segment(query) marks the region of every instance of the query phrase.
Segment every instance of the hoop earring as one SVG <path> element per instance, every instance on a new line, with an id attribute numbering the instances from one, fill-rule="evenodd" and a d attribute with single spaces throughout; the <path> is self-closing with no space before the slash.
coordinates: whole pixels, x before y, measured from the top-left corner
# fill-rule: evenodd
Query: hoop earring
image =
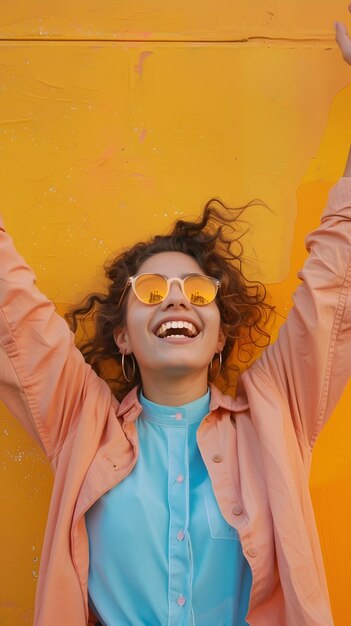
<path id="1" fill-rule="evenodd" d="M 209 365 L 209 370 L 210 378 L 214 380 L 216 380 L 218 377 L 221 371 L 222 367 L 222 354 L 221 350 L 218 354 L 219 362 L 219 367 L 216 375 L 213 379 L 213 363 L 215 356 L 213 357 Z"/>
<path id="2" fill-rule="evenodd" d="M 132 353 L 129 356 L 131 357 L 132 363 L 132 374 L 130 378 L 127 377 L 125 366 L 125 354 L 123 351 L 121 359 L 121 364 L 123 375 L 127 382 L 132 382 L 134 378 L 136 369 L 135 360 Z"/>

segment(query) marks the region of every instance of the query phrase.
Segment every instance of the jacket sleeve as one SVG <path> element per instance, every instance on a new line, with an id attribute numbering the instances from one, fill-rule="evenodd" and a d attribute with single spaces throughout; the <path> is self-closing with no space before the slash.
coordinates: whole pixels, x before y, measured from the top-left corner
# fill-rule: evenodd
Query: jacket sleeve
<path id="1" fill-rule="evenodd" d="M 50 459 L 59 452 L 67 436 L 76 424 L 80 416 L 87 388 L 96 385 L 96 375 L 85 362 L 81 354 L 74 344 L 74 338 L 66 323 L 55 311 L 54 305 L 35 287 L 35 275 L 18 253 L 0 221 L 0 398 L 12 413 L 39 444 Z"/>
<path id="2" fill-rule="evenodd" d="M 253 367 L 264 371 L 287 399 L 297 435 L 312 449 L 318 435 L 339 399 L 351 373 L 351 178 L 342 178 L 330 191 L 327 204 L 322 216 L 320 226 L 306 238 L 306 246 L 309 256 L 298 276 L 302 281 L 294 295 L 292 308 L 285 323 L 281 328 L 276 342 L 267 349 Z"/>

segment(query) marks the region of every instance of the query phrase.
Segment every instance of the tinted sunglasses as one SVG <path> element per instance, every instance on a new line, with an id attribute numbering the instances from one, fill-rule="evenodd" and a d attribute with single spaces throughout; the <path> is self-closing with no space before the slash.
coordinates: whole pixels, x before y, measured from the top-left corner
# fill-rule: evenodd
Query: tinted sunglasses
<path id="1" fill-rule="evenodd" d="M 130 284 L 136 297 L 144 304 L 151 305 L 158 304 L 165 300 L 169 293 L 171 284 L 176 281 L 180 286 L 183 294 L 192 305 L 201 306 L 207 305 L 214 301 L 220 285 L 220 281 L 215 278 L 199 274 L 190 274 L 183 278 L 176 277 L 172 278 L 168 278 L 160 274 L 143 273 L 129 278 L 121 298 Z"/>

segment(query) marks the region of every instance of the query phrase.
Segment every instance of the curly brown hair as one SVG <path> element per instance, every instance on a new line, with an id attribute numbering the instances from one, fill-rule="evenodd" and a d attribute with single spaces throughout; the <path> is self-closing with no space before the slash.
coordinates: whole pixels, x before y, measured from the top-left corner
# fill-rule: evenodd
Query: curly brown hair
<path id="1" fill-rule="evenodd" d="M 181 252 L 193 257 L 201 267 L 205 274 L 219 279 L 221 283 L 216 300 L 226 341 L 222 354 L 223 365 L 218 385 L 224 389 L 234 382 L 230 380 L 229 371 L 239 373 L 238 363 L 248 363 L 253 359 L 257 349 L 261 349 L 269 344 L 270 338 L 268 327 L 274 307 L 267 302 L 266 288 L 261 282 L 247 280 L 242 272 L 243 250 L 241 240 L 243 233 L 242 213 L 250 206 L 258 204 L 267 208 L 261 200 L 254 200 L 243 206 L 236 208 L 227 207 L 219 198 L 213 198 L 206 203 L 201 216 L 194 221 L 177 220 L 167 235 L 158 235 L 144 242 L 137 243 L 105 263 L 105 273 L 109 282 L 107 293 L 92 293 L 79 305 L 65 315 L 72 331 L 80 334 L 78 346 L 85 359 L 99 375 L 106 379 L 119 400 L 135 385 L 142 383 L 137 363 L 133 381 L 127 382 L 121 372 L 121 356 L 114 339 L 114 329 L 122 326 L 125 320 L 127 299 L 122 297 L 128 278 L 138 273 L 139 268 L 149 257 L 162 252 Z"/>

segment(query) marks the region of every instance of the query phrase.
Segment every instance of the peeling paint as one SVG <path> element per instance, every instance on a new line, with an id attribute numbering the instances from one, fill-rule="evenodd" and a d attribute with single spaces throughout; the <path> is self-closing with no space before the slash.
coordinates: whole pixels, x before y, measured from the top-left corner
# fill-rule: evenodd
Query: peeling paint
<path id="1" fill-rule="evenodd" d="M 35 121 L 34 120 L 34 118 L 22 118 L 18 119 L 6 119 L 0 120 L 0 125 L 13 125 L 26 123 Z"/>

